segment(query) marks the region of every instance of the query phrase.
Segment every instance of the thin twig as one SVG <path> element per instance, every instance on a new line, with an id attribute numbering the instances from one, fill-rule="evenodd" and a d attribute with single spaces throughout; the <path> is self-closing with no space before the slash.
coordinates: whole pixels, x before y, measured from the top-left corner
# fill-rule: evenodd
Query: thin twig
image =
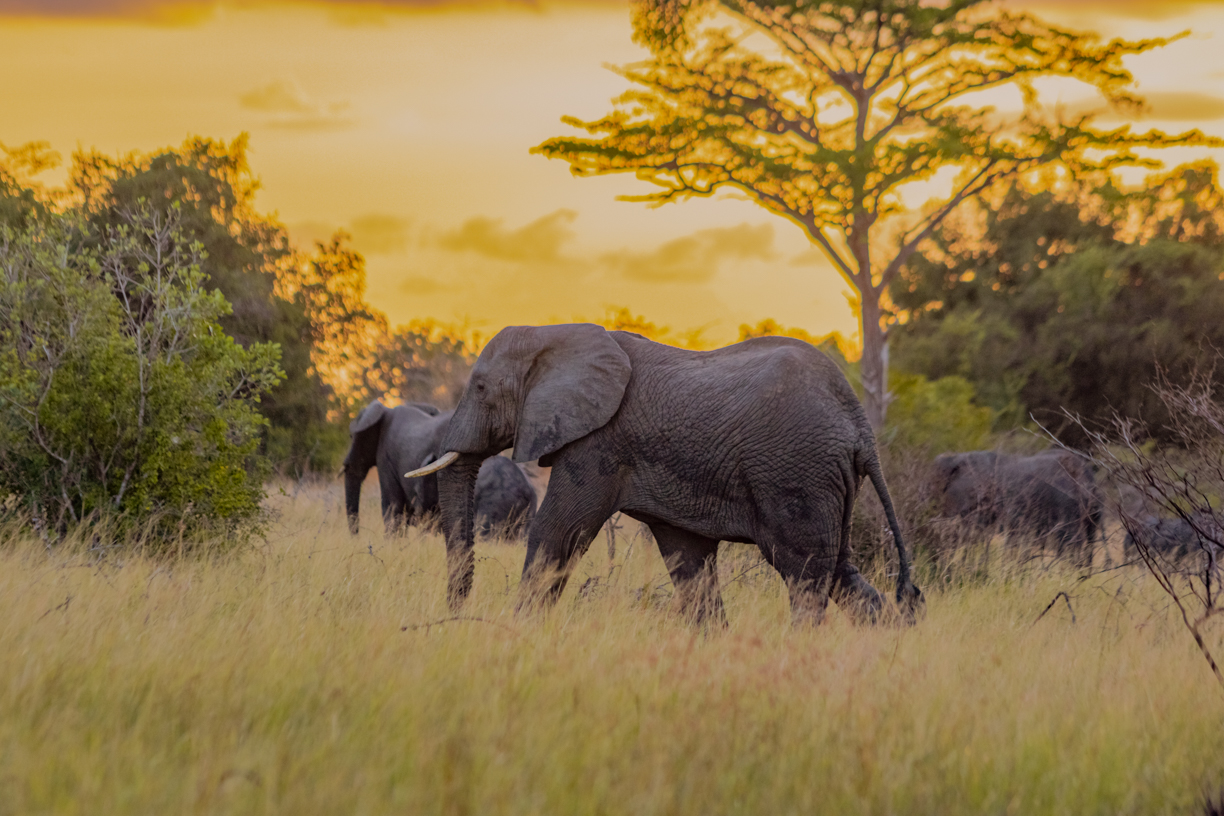
<path id="1" fill-rule="evenodd" d="M 1069 597 L 1065 591 L 1060 591 L 1054 597 L 1048 605 L 1036 619 L 1033 624 L 1034 625 L 1042 619 L 1054 606 L 1060 597 L 1064 599 L 1071 616 L 1071 621 L 1073 625 L 1076 623 L 1076 617 Z"/>

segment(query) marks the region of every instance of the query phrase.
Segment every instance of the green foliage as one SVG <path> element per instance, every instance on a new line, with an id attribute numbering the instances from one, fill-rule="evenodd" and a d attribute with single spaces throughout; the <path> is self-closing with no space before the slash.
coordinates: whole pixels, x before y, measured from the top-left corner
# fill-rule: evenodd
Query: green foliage
<path id="1" fill-rule="evenodd" d="M 961 377 L 949 376 L 932 381 L 920 376 L 893 370 L 890 375 L 890 390 L 892 397 L 885 428 L 879 441 L 891 447 L 906 449 L 924 448 L 933 453 L 979 450 L 990 446 L 994 413 L 990 408 L 977 405 L 973 385 Z"/>
<path id="2" fill-rule="evenodd" d="M 59 165 L 60 157 L 44 142 L 34 142 L 15 148 L 9 148 L 0 143 L 0 151 L 4 154 L 0 161 L 0 225 L 19 230 L 27 227 L 31 221 L 46 214 L 47 206 L 41 195 L 41 186 L 34 181 L 33 177 L 45 170 Z"/>
<path id="3" fill-rule="evenodd" d="M 266 466 L 257 451 L 264 420 L 254 406 L 282 377 L 275 344 L 238 345 L 218 324 L 231 310 L 220 291 L 206 289 L 203 247 L 183 232 L 178 205 L 160 211 L 138 201 L 118 225 L 107 227 L 102 241 L 89 234 L 87 226 L 66 216 L 47 216 L 20 232 L 0 225 L 0 401 L 4 406 L 0 428 L 0 493 L 11 495 L 44 535 L 58 536 L 79 522 L 111 522 L 160 542 L 206 533 L 239 540 L 257 527 Z"/>
<path id="4" fill-rule="evenodd" d="M 894 331 L 893 358 L 900 368 L 934 378 L 960 376 L 972 383 L 981 401 L 996 411 L 998 429 L 1022 425 L 1030 414 L 1073 445 L 1083 442 L 1082 428 L 1064 417 L 1064 408 L 1094 424 L 1108 421 L 1115 414 L 1144 418 L 1157 437 L 1165 438 L 1166 408 L 1152 390 L 1160 371 L 1175 384 L 1184 383 L 1215 348 L 1224 348 L 1224 257 L 1218 189 L 1213 167 L 1198 164 L 1152 180 L 1139 192 L 1122 194 L 1112 182 L 1055 191 L 1031 192 L 1018 186 L 970 219 L 950 224 L 934 237 L 924 257 L 914 259 L 892 289 L 892 298 L 908 320 Z"/>
<path id="5" fill-rule="evenodd" d="M 332 392 L 314 369 L 315 340 L 320 328 L 311 321 L 307 302 L 281 291 L 279 278 L 292 272 L 295 258 L 283 226 L 255 211 L 253 199 L 258 187 L 246 160 L 247 138 L 245 134 L 228 143 L 193 136 L 179 148 L 113 158 L 96 153 L 76 153 L 70 171 L 69 192 L 90 225 L 92 238 L 104 251 L 109 237 L 141 203 L 164 215 L 177 205 L 179 229 L 187 240 L 199 242 L 205 253 L 200 265 L 208 287 L 218 290 L 232 306 L 232 310 L 219 318 L 219 325 L 244 348 L 265 342 L 279 345 L 285 378 L 260 404 L 261 413 L 270 420 L 266 447 L 278 467 L 297 472 L 312 469 L 328 470 L 334 465 L 336 433 L 327 420 Z"/>

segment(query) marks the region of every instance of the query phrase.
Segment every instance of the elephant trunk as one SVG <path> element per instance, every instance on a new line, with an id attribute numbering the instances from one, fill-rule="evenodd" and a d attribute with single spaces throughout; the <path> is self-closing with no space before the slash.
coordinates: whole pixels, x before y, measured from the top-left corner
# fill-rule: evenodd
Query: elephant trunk
<path id="1" fill-rule="evenodd" d="M 447 597 L 450 608 L 455 612 L 461 607 L 471 590 L 474 572 L 474 535 L 475 485 L 482 461 L 481 455 L 463 454 L 451 458 L 454 464 L 438 475 L 439 498 L 442 510 L 442 525 L 446 540 L 448 571 L 448 586 Z"/>
<path id="2" fill-rule="evenodd" d="M 346 511 L 349 529 L 351 534 L 356 535 L 359 530 L 359 512 L 362 484 L 369 468 L 364 470 L 346 465 L 345 472 L 345 499 Z"/>

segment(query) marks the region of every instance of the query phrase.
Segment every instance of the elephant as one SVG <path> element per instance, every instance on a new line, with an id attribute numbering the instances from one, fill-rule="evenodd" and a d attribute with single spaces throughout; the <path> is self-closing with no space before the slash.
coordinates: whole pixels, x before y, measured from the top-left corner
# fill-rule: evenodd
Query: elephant
<path id="1" fill-rule="evenodd" d="M 387 535 L 395 534 L 400 527 L 436 510 L 438 506 L 437 477 L 409 480 L 402 475 L 407 468 L 427 465 L 437 458 L 440 443 L 453 412 L 443 412 L 431 405 L 413 402 L 389 409 L 376 399 L 360 413 L 350 426 L 352 444 L 343 464 L 346 481 L 346 507 L 350 531 L 357 534 L 361 486 L 371 467 L 378 467 L 384 521 Z M 507 537 L 518 538 L 530 523 L 536 508 L 536 495 L 520 468 L 505 457 L 491 457 L 481 465 L 477 485 L 477 510 L 482 536 L 496 530 Z"/>
<path id="2" fill-rule="evenodd" d="M 873 434 L 860 402 L 837 366 L 814 346 L 791 338 L 761 337 L 713 351 L 689 351 L 592 324 L 508 327 L 497 333 L 481 353 L 441 444 L 447 454 L 412 476 L 438 472 L 448 563 L 448 601 L 457 610 L 471 590 L 474 570 L 473 543 L 474 492 L 479 463 L 490 454 L 512 447 L 514 459 L 552 467 L 548 491 L 530 528 L 518 608 L 552 606 L 563 590 L 573 567 L 608 518 L 618 511 L 648 525 L 672 577 L 679 607 L 692 620 L 726 624 L 716 575 L 719 541 L 753 543 L 787 583 L 794 622 L 820 623 L 831 597 L 857 621 L 877 619 L 883 600 L 852 563 L 849 536 L 853 503 L 864 476 L 870 479 L 883 505 L 899 557 L 897 602 L 909 621 L 924 601 L 910 577 L 910 562 L 880 465 Z"/>
<path id="3" fill-rule="evenodd" d="M 1129 561 L 1138 556 L 1135 533 L 1151 552 L 1169 561 L 1176 563 L 1203 552 L 1219 553 L 1224 544 L 1224 529 L 1210 514 L 1200 512 L 1191 514 L 1189 519 L 1181 517 L 1159 517 L 1147 515 L 1134 520 L 1133 525 L 1129 520 L 1125 520 L 1128 531 L 1124 541 L 1124 558 Z"/>
<path id="4" fill-rule="evenodd" d="M 405 470 L 425 462 L 437 449 L 452 412 L 441 412 L 434 406 L 421 403 L 409 403 L 390 408 L 375 399 L 350 424 L 351 446 L 344 460 L 346 512 L 351 533 L 358 533 L 360 495 L 363 482 L 371 467 L 377 467 L 381 494 L 382 511 L 386 533 L 391 535 L 429 510 L 427 495 L 431 486 L 425 482 L 406 480 L 402 475 Z M 436 485 L 433 485 L 433 503 L 436 507 Z"/>
<path id="5" fill-rule="evenodd" d="M 536 493 L 519 465 L 504 456 L 491 456 L 481 464 L 475 487 L 476 528 L 481 536 L 499 535 L 511 539 L 520 538 L 529 527 L 537 509 Z M 423 505 L 428 513 L 439 506 L 437 478 L 434 474 L 420 478 Z M 431 451 L 420 466 L 427 466 L 437 460 L 437 451 Z"/>
<path id="6" fill-rule="evenodd" d="M 1057 541 L 1057 553 L 1071 555 L 1081 564 L 1091 563 L 1092 542 L 1102 531 L 1102 499 L 1091 470 L 1077 454 L 1056 449 L 1029 456 L 986 451 L 941 454 L 935 458 L 936 487 L 942 498 L 942 515 L 947 518 L 959 518 L 981 527 L 1002 529 L 1006 534 L 1027 533 L 1041 539 L 1053 535 Z"/>

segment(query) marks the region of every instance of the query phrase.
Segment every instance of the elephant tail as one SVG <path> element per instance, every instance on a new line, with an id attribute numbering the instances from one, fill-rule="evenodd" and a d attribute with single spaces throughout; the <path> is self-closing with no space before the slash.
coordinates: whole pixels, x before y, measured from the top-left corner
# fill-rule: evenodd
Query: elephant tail
<path id="1" fill-rule="evenodd" d="M 886 485 L 878 457 L 872 448 L 864 458 L 862 470 L 870 480 L 882 505 L 897 550 L 899 565 L 896 598 L 898 605 L 906 619 L 912 621 L 923 602 L 922 594 L 912 580 L 910 559 L 905 547 L 899 524 L 887 485 Z"/>

